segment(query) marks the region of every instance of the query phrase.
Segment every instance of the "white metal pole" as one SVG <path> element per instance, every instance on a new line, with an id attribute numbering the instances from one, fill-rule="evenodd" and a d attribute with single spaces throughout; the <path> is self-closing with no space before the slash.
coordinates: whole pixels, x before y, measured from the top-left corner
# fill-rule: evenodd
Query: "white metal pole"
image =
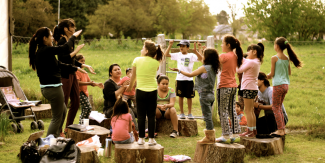
<path id="1" fill-rule="evenodd" d="M 60 0 L 58 0 L 58 23 L 59 25 L 60 17 Z"/>
<path id="2" fill-rule="evenodd" d="M 163 34 L 159 34 L 158 37 L 158 39 L 157 43 L 160 44 L 161 48 L 162 51 L 164 52 L 166 48 L 166 46 L 165 35 Z M 165 75 L 166 75 L 166 58 L 167 57 L 163 56 L 163 59 L 161 63 L 160 64 L 158 72 L 157 70 L 157 76 L 160 72 L 161 73 Z"/>

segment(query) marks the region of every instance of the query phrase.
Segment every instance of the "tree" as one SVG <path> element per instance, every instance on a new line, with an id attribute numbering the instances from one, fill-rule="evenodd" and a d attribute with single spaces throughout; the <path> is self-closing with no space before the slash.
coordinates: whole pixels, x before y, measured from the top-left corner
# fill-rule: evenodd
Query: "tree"
<path id="1" fill-rule="evenodd" d="M 216 16 L 217 20 L 219 24 L 229 24 L 228 20 L 229 18 L 229 16 L 227 12 L 223 10 L 218 14 Z"/>
<path id="2" fill-rule="evenodd" d="M 47 2 L 43 0 L 29 0 L 25 2 L 21 0 L 15 0 L 13 4 L 13 15 L 15 19 L 15 35 L 20 36 L 31 36 L 35 33 L 38 28 L 43 27 L 53 28 L 55 24 L 55 16 L 52 12 L 52 6 Z"/>
<path id="3" fill-rule="evenodd" d="M 250 30 L 254 31 L 258 31 L 265 37 L 270 40 L 273 40 L 277 37 L 282 36 L 291 39 L 307 40 L 310 39 L 324 29 L 324 6 L 322 1 L 316 0 L 283 0 L 279 1 L 271 0 L 249 0 L 244 8 L 246 19 L 247 24 Z"/>
<path id="4" fill-rule="evenodd" d="M 237 8 L 237 3 L 233 4 L 232 4 L 228 1 L 227 0 L 228 6 L 231 12 L 230 17 L 230 22 L 232 29 L 234 37 L 235 36 L 237 36 L 237 32 L 240 30 L 243 23 L 243 18 L 239 19 L 236 18 L 238 11 L 239 13 L 239 8 Z"/>
<path id="5" fill-rule="evenodd" d="M 60 3 L 60 20 L 68 18 L 71 18 L 75 20 L 76 25 L 77 29 L 85 29 L 88 23 L 88 18 L 87 20 L 86 15 L 87 11 L 91 13 L 92 10 L 88 10 L 88 4 L 85 2 L 90 2 L 87 0 L 61 0 Z M 58 0 L 45 0 L 48 1 L 53 7 L 52 13 L 56 14 L 57 16 L 58 12 Z M 101 0 L 95 0 L 94 4 L 95 3 Z"/>

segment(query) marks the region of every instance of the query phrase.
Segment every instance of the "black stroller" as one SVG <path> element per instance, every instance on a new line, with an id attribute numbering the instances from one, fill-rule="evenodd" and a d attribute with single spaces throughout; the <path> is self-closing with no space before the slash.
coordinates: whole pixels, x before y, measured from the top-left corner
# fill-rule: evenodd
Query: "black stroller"
<path id="1" fill-rule="evenodd" d="M 37 129 L 42 130 L 44 130 L 44 122 L 41 120 L 37 120 L 37 119 L 33 111 L 31 106 L 32 106 L 30 102 L 25 102 L 23 101 L 28 101 L 25 95 L 20 86 L 19 82 L 17 78 L 12 72 L 8 71 L 5 67 L 1 66 L 0 67 L 0 101 L 1 105 L 0 108 L 0 112 L 9 110 L 10 112 L 10 119 L 13 123 L 11 125 L 12 128 L 14 133 L 21 133 L 25 130 L 24 129 L 23 125 L 19 121 L 24 120 L 27 118 L 32 118 L 35 120 L 31 122 L 31 129 L 33 130 Z M 31 109 L 31 111 L 32 115 L 25 115 L 25 110 L 27 109 Z M 19 100 L 17 98 L 18 96 Z M 16 102 L 11 102 L 14 101 Z"/>

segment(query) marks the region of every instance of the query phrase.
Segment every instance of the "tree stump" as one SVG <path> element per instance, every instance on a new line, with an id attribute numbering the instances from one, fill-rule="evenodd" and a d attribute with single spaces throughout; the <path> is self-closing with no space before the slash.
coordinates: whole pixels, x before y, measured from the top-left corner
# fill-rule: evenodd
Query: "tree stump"
<path id="1" fill-rule="evenodd" d="M 110 133 L 111 132 L 107 129 L 106 128 L 94 125 L 89 125 L 95 128 L 93 129 L 95 130 L 86 131 L 82 132 L 68 128 L 67 134 L 66 136 L 67 138 L 71 138 L 77 143 L 79 142 L 87 139 L 94 136 L 95 135 L 99 136 L 100 140 L 100 144 L 101 142 L 103 146 L 106 143 L 105 140 Z"/>
<path id="2" fill-rule="evenodd" d="M 203 144 L 197 143 L 196 149 L 195 151 L 194 162 L 201 163 L 207 163 L 222 162 L 220 163 L 229 162 L 244 162 L 245 152 L 245 146 L 236 143 L 232 144 L 224 144 L 220 143 L 210 144 Z"/>
<path id="3" fill-rule="evenodd" d="M 189 119 L 185 118 L 187 119 L 178 119 L 178 129 L 180 136 L 184 136 L 188 137 L 192 136 L 196 136 L 198 133 L 197 125 L 197 121 L 194 119 Z M 173 126 L 170 119 L 165 119 L 161 118 L 156 120 L 156 130 L 158 133 L 165 134 L 170 134 L 173 130 Z"/>
<path id="4" fill-rule="evenodd" d="M 37 119 L 39 120 L 40 119 L 52 118 L 52 113 L 50 104 L 41 104 L 37 106 L 33 106 L 32 109 L 35 114 Z M 26 109 L 25 111 L 25 115 L 32 115 L 31 109 Z M 32 119 L 34 118 L 29 118 Z"/>
<path id="5" fill-rule="evenodd" d="M 83 146 L 79 146 L 81 147 L 78 147 L 81 151 L 80 163 L 97 163 L 99 162 L 99 158 L 95 149 L 90 147 Z"/>
<path id="6" fill-rule="evenodd" d="M 95 120 L 91 119 L 89 119 L 89 125 L 95 125 L 103 127 L 107 129 L 110 129 L 110 125 L 111 119 L 110 118 L 106 118 L 108 119 L 104 119 L 101 123 L 99 123 Z"/>
<path id="7" fill-rule="evenodd" d="M 153 146 L 149 146 L 147 142 L 143 145 L 139 145 L 135 142 L 131 144 L 115 144 L 115 161 L 118 163 L 161 163 L 163 162 L 164 152 L 164 147 L 163 147 L 159 144 Z"/>
<path id="8" fill-rule="evenodd" d="M 267 156 L 279 154 L 282 154 L 284 149 L 285 136 L 277 138 L 261 139 L 252 139 L 242 138 L 241 136 L 240 143 L 246 147 L 245 149 L 246 153 L 251 153 L 259 157 L 262 156 Z"/>

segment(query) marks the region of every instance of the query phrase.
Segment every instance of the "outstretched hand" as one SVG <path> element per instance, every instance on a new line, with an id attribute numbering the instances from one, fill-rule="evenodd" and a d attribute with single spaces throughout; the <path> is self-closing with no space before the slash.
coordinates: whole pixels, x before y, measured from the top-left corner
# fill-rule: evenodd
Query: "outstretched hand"
<path id="1" fill-rule="evenodd" d="M 174 40 L 170 40 L 169 43 L 170 46 L 172 46 L 174 42 Z"/>
<path id="2" fill-rule="evenodd" d="M 168 68 L 173 71 L 177 71 L 178 73 L 179 69 L 175 68 Z"/>
<path id="3" fill-rule="evenodd" d="M 78 68 L 78 72 L 79 71 L 86 74 L 88 73 L 84 70 L 80 68 Z"/>
<path id="4" fill-rule="evenodd" d="M 90 66 L 87 67 L 87 68 L 92 74 L 96 74 L 94 69 Z"/>
<path id="5" fill-rule="evenodd" d="M 77 37 L 81 34 L 82 30 L 79 30 L 73 34 L 76 38 Z"/>

